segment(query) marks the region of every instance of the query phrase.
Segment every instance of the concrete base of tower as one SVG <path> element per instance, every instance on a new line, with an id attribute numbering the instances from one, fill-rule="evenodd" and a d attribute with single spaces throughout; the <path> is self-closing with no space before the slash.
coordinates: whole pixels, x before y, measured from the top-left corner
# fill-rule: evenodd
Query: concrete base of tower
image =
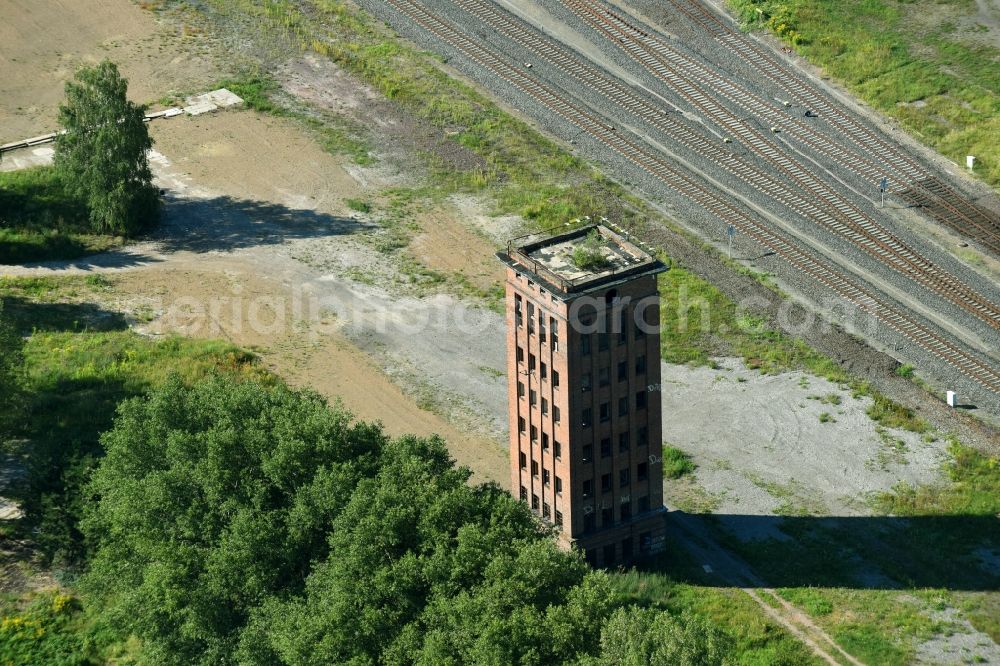
<path id="1" fill-rule="evenodd" d="M 662 553 L 665 549 L 666 527 L 666 507 L 632 517 L 630 521 L 570 539 L 561 536 L 559 540 L 562 547 L 582 550 L 590 566 L 608 568 L 620 565 L 626 565 Z"/>

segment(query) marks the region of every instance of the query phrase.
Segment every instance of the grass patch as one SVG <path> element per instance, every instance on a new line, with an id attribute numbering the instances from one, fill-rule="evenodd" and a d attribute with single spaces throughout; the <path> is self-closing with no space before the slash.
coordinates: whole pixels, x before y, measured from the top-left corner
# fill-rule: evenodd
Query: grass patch
<path id="1" fill-rule="evenodd" d="M 907 516 L 930 515 L 973 515 L 984 516 L 1000 514 L 1000 459 L 963 445 L 954 438 L 949 438 L 948 451 L 952 458 L 944 467 L 951 483 L 916 486 L 904 483 L 895 487 L 893 491 L 876 495 L 872 501 L 872 506 L 882 513 Z"/>
<path id="2" fill-rule="evenodd" d="M 95 296 L 110 289 L 110 281 L 102 275 L 84 276 L 50 277 L 0 277 L 0 297 L 5 301 L 4 314 L 23 335 L 46 331 L 120 330 L 126 327 L 125 319 L 116 313 L 107 311 L 92 303 Z"/>
<path id="3" fill-rule="evenodd" d="M 480 365 L 478 369 L 490 378 L 497 379 L 504 376 L 504 371 L 488 366 L 484 365 Z"/>
<path id="4" fill-rule="evenodd" d="M 780 501 L 779 505 L 773 511 L 774 515 L 787 516 L 799 516 L 822 515 L 827 513 L 827 509 L 822 502 L 810 495 L 809 491 L 802 483 L 792 479 L 785 483 L 767 480 L 758 474 L 744 471 L 743 475 L 753 484 L 766 492 L 772 497 Z"/>
<path id="5" fill-rule="evenodd" d="M 659 285 L 663 306 L 661 310 L 661 354 L 667 362 L 710 366 L 712 356 L 741 356 L 748 366 L 769 374 L 799 368 L 837 383 L 849 382 L 848 376 L 829 358 L 813 350 L 803 341 L 769 328 L 762 319 L 740 312 L 735 303 L 711 284 L 681 267 L 671 266 L 670 270 L 659 275 Z"/>
<path id="6" fill-rule="evenodd" d="M 355 211 L 366 214 L 371 212 L 372 208 L 371 204 L 367 201 L 349 198 L 344 201 L 347 207 Z"/>
<path id="7" fill-rule="evenodd" d="M 707 514 L 716 511 L 721 505 L 724 495 L 716 495 L 708 492 L 697 482 L 693 475 L 684 475 L 665 484 L 664 491 L 665 503 L 670 506 L 675 507 L 687 513 Z"/>
<path id="8" fill-rule="evenodd" d="M 737 658 L 734 663 L 749 666 L 815 664 L 821 663 L 806 646 L 767 618 L 749 596 L 737 589 L 715 587 L 711 581 L 697 582 L 679 582 L 675 576 L 683 576 L 686 581 L 697 581 L 705 575 L 700 566 L 677 544 L 668 544 L 667 552 L 657 560 L 642 568 L 611 574 L 611 580 L 621 598 L 627 603 L 663 609 L 678 613 L 690 611 L 707 618 L 732 638 Z"/>
<path id="9" fill-rule="evenodd" d="M 831 634 L 840 646 L 864 663 L 903 666 L 913 663 L 916 642 L 928 639 L 945 628 L 928 616 L 926 611 L 931 605 L 929 598 L 938 598 L 937 591 L 920 592 L 919 596 L 888 590 L 858 590 L 831 588 L 784 588 L 777 591 L 781 596 L 805 611 Z"/>
<path id="10" fill-rule="evenodd" d="M 925 433 L 930 429 L 930 425 L 923 419 L 916 416 L 912 410 L 897 403 L 880 394 L 875 393 L 873 397 L 873 403 L 866 411 L 867 415 L 874 421 L 884 426 L 892 428 L 898 428 L 918 433 Z"/>
<path id="11" fill-rule="evenodd" d="M 225 79 L 217 83 L 216 88 L 226 88 L 243 99 L 245 106 L 250 109 L 263 113 L 280 116 L 289 115 L 289 111 L 272 99 L 279 88 L 277 82 L 269 75 L 257 70 L 244 73 L 241 77 Z"/>
<path id="12" fill-rule="evenodd" d="M 669 446 L 663 447 L 663 472 L 664 478 L 671 479 L 676 479 L 694 472 L 696 466 L 688 454 L 675 447 Z"/>
<path id="13" fill-rule="evenodd" d="M 72 259 L 105 251 L 123 245 L 124 239 L 118 236 L 93 234 L 86 206 L 81 200 L 70 195 L 53 167 L 43 166 L 0 174 L 0 264 L 17 264 L 39 261 Z"/>
<path id="14" fill-rule="evenodd" d="M 236 379 L 247 375 L 270 381 L 270 375 L 256 365 L 252 355 L 226 342 L 173 337 L 156 341 L 131 332 L 121 317 L 85 299 L 109 288 L 105 279 L 91 276 L 71 278 L 0 279 L 0 294 L 13 324 L 25 334 L 23 379 L 26 404 L 17 437 L 7 448 L 27 462 L 28 481 L 12 493 L 27 514 L 20 527 L 49 559 L 70 565 L 80 561 L 84 549 L 75 526 L 80 511 L 78 488 L 101 452 L 98 435 L 109 428 L 117 405 L 123 399 L 141 394 L 176 372 L 189 382 L 212 372 L 222 372 Z"/>
<path id="15" fill-rule="evenodd" d="M 99 663 L 83 632 L 83 614 L 76 598 L 60 591 L 30 594 L 14 602 L 8 601 L 0 603 L 0 664 L 57 664 L 61 666 L 70 666 Z"/>
<path id="16" fill-rule="evenodd" d="M 505 311 L 505 290 L 503 285 L 498 282 L 488 287 L 483 287 L 475 284 L 465 275 L 461 273 L 455 273 L 450 276 L 449 283 L 459 295 L 478 300 L 488 309 L 501 314 Z"/>
<path id="17" fill-rule="evenodd" d="M 912 2 L 878 0 L 729 0 L 730 5 L 746 26 L 768 29 L 876 109 L 897 119 L 904 128 L 953 161 L 964 166 L 965 155 L 977 155 L 976 173 L 994 188 L 1000 187 L 1000 145 L 994 140 L 1000 133 L 1000 48 L 971 39 L 959 19 L 976 14 L 976 5 L 966 0 L 919 0 Z"/>
<path id="18" fill-rule="evenodd" d="M 828 615 L 833 612 L 834 607 L 832 601 L 818 590 L 814 588 L 804 588 L 786 589 L 779 591 L 782 597 L 804 609 L 812 616 L 823 616 Z"/>

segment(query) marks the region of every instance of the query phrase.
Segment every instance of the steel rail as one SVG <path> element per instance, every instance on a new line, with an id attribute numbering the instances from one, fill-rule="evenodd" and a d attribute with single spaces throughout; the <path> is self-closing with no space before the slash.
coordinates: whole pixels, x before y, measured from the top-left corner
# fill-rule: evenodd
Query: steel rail
<path id="1" fill-rule="evenodd" d="M 862 310 L 914 342 L 927 352 L 959 370 L 963 374 L 991 391 L 1000 391 L 1000 372 L 928 327 L 871 290 L 839 274 L 823 260 L 784 239 L 652 151 L 629 139 L 602 120 L 566 100 L 557 92 L 506 62 L 501 55 L 474 42 L 459 31 L 411 0 L 385 0 L 415 24 L 462 53 L 473 62 L 596 139 L 664 184 L 735 226 L 757 242 L 785 259 L 797 270 L 804 272 Z"/>
<path id="2" fill-rule="evenodd" d="M 902 177 L 900 191 L 904 197 L 914 202 L 929 200 L 927 213 L 933 218 L 969 237 L 995 252 L 1000 253 L 1000 215 L 987 211 L 971 202 L 926 169 L 903 151 L 842 111 L 821 91 L 809 81 L 796 77 L 767 51 L 737 30 L 732 29 L 717 15 L 697 0 L 669 0 L 675 8 L 708 31 L 716 40 L 740 56 L 793 99 L 806 107 L 817 111 L 846 138 L 861 148 L 882 156 L 888 166 Z M 906 196 L 916 190 L 927 191 L 927 195 Z M 851 168 L 850 162 L 841 165 Z"/>
<path id="3" fill-rule="evenodd" d="M 911 249 L 848 200 L 817 178 L 796 160 L 783 153 L 775 143 L 715 102 L 705 90 L 678 72 L 683 66 L 684 57 L 607 8 L 588 0 L 558 0 L 566 7 L 644 66 L 679 95 L 735 135 L 794 183 L 826 205 L 836 221 L 831 221 L 829 217 L 806 213 L 809 217 L 850 242 L 879 261 L 963 309 L 995 329 L 1000 329 L 1000 308 L 970 287 Z"/>

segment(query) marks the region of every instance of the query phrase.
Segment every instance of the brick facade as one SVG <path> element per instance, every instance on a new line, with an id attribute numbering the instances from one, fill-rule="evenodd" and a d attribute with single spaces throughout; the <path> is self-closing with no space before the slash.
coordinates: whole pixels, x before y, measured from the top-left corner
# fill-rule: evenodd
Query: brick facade
<path id="1" fill-rule="evenodd" d="M 566 255 L 587 229 L 532 243 L 498 255 L 506 264 L 506 309 L 512 492 L 544 519 L 558 527 L 561 544 L 581 548 L 594 566 L 612 566 L 662 549 L 664 539 L 660 384 L 659 311 L 656 277 L 665 267 L 633 244 L 601 226 L 600 233 L 605 244 L 623 255 L 622 265 L 592 275 L 574 269 L 554 254 L 547 263 L 533 259 L 549 247 Z"/>

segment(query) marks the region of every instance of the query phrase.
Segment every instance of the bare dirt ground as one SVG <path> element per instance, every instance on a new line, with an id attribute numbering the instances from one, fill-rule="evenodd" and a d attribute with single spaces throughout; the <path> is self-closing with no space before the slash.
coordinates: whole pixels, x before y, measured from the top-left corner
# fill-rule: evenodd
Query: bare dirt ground
<path id="1" fill-rule="evenodd" d="M 506 460 L 496 442 L 459 430 L 432 411 L 425 410 L 387 377 L 373 359 L 364 354 L 341 333 L 334 315 L 308 312 L 305 305 L 299 313 L 290 307 L 295 295 L 282 280 L 270 278 L 252 258 L 224 254 L 213 258 L 195 256 L 168 261 L 165 265 L 123 272 L 114 278 L 113 300 L 119 309 L 149 321 L 137 323 L 136 330 L 149 334 L 178 333 L 197 337 L 224 338 L 257 351 L 266 366 L 294 386 L 315 390 L 333 401 L 339 401 L 359 419 L 382 422 L 389 434 L 441 435 L 458 463 L 474 469 L 476 482 L 497 479 L 506 469 Z"/>
<path id="2" fill-rule="evenodd" d="M 698 467 L 695 477 L 706 495 L 690 497 L 685 483 L 671 489 L 676 505 L 685 508 L 708 508 L 723 514 L 798 514 L 847 516 L 871 513 L 864 502 L 870 493 L 889 489 L 899 481 L 920 484 L 941 482 L 940 465 L 947 457 L 943 441 L 926 441 L 918 434 L 880 427 L 864 413 L 873 401 L 867 397 L 854 397 L 850 390 L 824 379 L 796 371 L 767 376 L 748 368 L 738 359 L 719 359 L 719 369 L 668 367 L 663 368 L 664 440 L 691 454 Z"/>
<path id="3" fill-rule="evenodd" d="M 468 279 L 470 283 L 481 289 L 487 290 L 494 287 L 504 279 L 502 266 L 493 255 L 496 250 L 494 243 L 468 227 L 455 224 L 456 211 L 449 205 L 444 208 L 435 208 L 418 215 L 416 219 L 421 231 L 414 239 L 411 246 L 411 252 L 420 262 L 433 269 L 452 274 L 459 274 Z"/>
<path id="4" fill-rule="evenodd" d="M 422 300 L 367 283 L 381 274 L 391 287 L 392 260 L 370 247 L 378 227 L 356 217 L 343 201 L 369 194 L 342 166 L 342 159 L 322 151 L 292 121 L 238 111 L 167 121 L 152 128 L 157 150 L 153 162 L 158 184 L 168 192 L 164 223 L 155 238 L 120 252 L 52 266 L 4 270 L 5 274 L 54 274 L 96 270 L 114 274 L 116 307 L 138 319 L 141 331 L 222 337 L 258 350 L 266 364 L 291 382 L 310 387 L 343 403 L 360 418 L 382 420 L 390 433 L 442 434 L 459 463 L 473 468 L 479 480 L 504 478 L 507 467 L 500 442 L 505 421 L 446 388 L 456 384 L 443 375 L 467 373 L 490 394 L 503 395 L 504 383 L 477 358 L 449 357 L 469 348 L 466 342 L 446 333 L 452 313 L 463 307 L 447 295 Z M 446 249 L 478 243 L 484 253 L 491 248 L 474 230 L 465 230 L 445 205 L 420 215 L 421 229 L 413 252 L 447 264 L 450 259 Z M 426 319 L 441 332 L 433 345 L 413 333 Z M 483 259 L 478 268 L 466 267 L 470 280 L 484 281 L 494 268 Z M 488 361 L 490 369 L 503 368 L 500 346 Z M 471 432 L 461 432 L 441 415 L 449 412 Z"/>
<path id="5" fill-rule="evenodd" d="M 345 199 L 363 196 L 364 189 L 343 167 L 342 160 L 324 151 L 292 121 L 262 115 L 247 111 L 233 111 L 165 121 L 151 124 L 151 132 L 157 151 L 169 156 L 169 167 L 158 170 L 158 176 L 176 198 L 203 197 L 208 193 L 234 200 L 281 206 L 293 211 L 307 211 L 350 219 L 354 213 L 344 204 Z"/>
<path id="6" fill-rule="evenodd" d="M 155 15 L 126 0 L 4 0 L 0 23 L 0 66 L 3 93 L 0 97 L 0 144 L 55 130 L 58 106 L 63 96 L 63 85 L 80 65 L 93 64 L 105 58 L 115 61 L 129 81 L 130 98 L 140 103 L 152 102 L 169 93 L 200 90 L 221 76 L 207 42 L 194 33 L 186 35 L 183 27 L 157 22 Z"/>

